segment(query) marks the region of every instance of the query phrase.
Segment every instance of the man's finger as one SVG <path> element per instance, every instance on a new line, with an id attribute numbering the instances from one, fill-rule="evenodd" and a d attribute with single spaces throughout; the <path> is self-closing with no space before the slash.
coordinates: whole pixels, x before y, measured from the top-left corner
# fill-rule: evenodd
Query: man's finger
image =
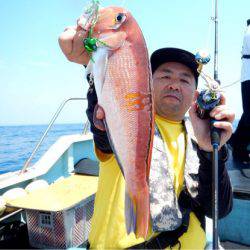
<path id="1" fill-rule="evenodd" d="M 235 117 L 234 111 L 233 113 L 226 105 L 219 105 L 221 106 L 216 106 L 210 113 L 210 117 L 212 117 L 216 119 L 216 120 L 220 120 L 225 119 L 230 122 L 232 123 L 234 121 Z"/>
<path id="2" fill-rule="evenodd" d="M 70 54 L 72 52 L 73 48 L 73 40 L 76 33 L 76 30 L 74 28 L 70 27 L 67 27 L 64 32 L 59 36 L 58 41 L 62 51 L 66 56 Z"/>
<path id="3" fill-rule="evenodd" d="M 87 56 L 87 53 L 83 53 L 85 52 L 85 50 L 83 42 L 84 40 L 87 36 L 87 32 L 86 32 L 82 30 L 76 33 L 73 39 L 73 45 L 71 53 L 71 58 L 76 58 Z M 82 61 L 85 61 L 87 59 L 83 58 L 82 59 Z"/>
<path id="4" fill-rule="evenodd" d="M 103 109 L 97 104 L 94 109 L 93 120 L 95 127 L 99 129 L 100 130 L 105 131 L 105 126 L 103 121 L 105 117 L 105 114 Z"/>
<path id="5" fill-rule="evenodd" d="M 98 107 L 96 113 L 96 117 L 97 119 L 101 119 L 101 120 L 105 118 L 105 114 L 103 108 L 99 106 Z"/>
<path id="6" fill-rule="evenodd" d="M 73 30 L 76 31 L 77 30 L 77 26 L 75 25 L 71 25 L 73 26 L 69 26 L 64 29 L 64 32 L 69 30 Z"/>
<path id="7" fill-rule="evenodd" d="M 235 114 L 233 113 L 229 110 L 224 110 L 220 112 L 215 115 L 214 118 L 217 120 L 222 120 L 222 119 L 226 120 L 231 123 L 233 122 L 235 118 Z"/>
<path id="8" fill-rule="evenodd" d="M 193 117 L 197 115 L 195 114 L 196 112 L 196 104 L 194 101 L 191 105 L 190 109 L 189 110 L 189 115 L 191 120 L 195 118 Z"/>
<path id="9" fill-rule="evenodd" d="M 86 32 L 82 30 L 82 31 L 77 32 L 74 37 L 73 42 L 73 47 L 72 54 L 80 55 L 85 48 L 84 49 L 84 45 L 83 42 L 86 37 L 87 37 L 87 32 Z"/>
<path id="10" fill-rule="evenodd" d="M 77 31 L 81 31 L 83 28 L 83 22 L 81 17 L 80 16 L 77 20 Z"/>
<path id="11" fill-rule="evenodd" d="M 195 90 L 193 98 L 194 103 L 196 101 L 199 95 L 199 91 L 197 90 Z"/>
<path id="12" fill-rule="evenodd" d="M 221 94 L 220 105 L 225 105 L 226 103 L 226 99 L 224 94 L 222 92 Z"/>
<path id="13" fill-rule="evenodd" d="M 214 107 L 210 113 L 209 115 L 212 117 L 213 117 L 220 112 L 229 108 L 225 105 L 220 105 L 215 107 Z"/>
<path id="14" fill-rule="evenodd" d="M 232 129 L 232 124 L 230 122 L 224 121 L 218 121 L 214 123 L 214 127 L 219 128 L 225 131 L 225 132 L 232 133 L 233 127 Z"/>

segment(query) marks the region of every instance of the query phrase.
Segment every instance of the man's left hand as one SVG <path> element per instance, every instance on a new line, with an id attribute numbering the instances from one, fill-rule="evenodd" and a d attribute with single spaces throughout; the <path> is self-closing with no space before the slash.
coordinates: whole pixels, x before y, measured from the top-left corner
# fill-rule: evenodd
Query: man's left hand
<path id="1" fill-rule="evenodd" d="M 197 90 L 195 93 L 193 102 L 189 111 L 189 114 L 193 128 L 195 137 L 196 137 L 199 148 L 203 150 L 208 152 L 212 152 L 213 148 L 211 144 L 210 133 L 210 124 L 209 119 L 200 119 L 197 115 L 197 106 L 196 101 L 199 94 Z M 220 105 L 216 106 L 210 113 L 210 117 L 217 120 L 214 124 L 215 127 L 221 129 L 221 137 L 219 149 L 228 141 L 232 134 L 232 122 L 234 121 L 235 115 L 233 111 L 229 109 L 226 105 L 225 95 L 221 94 L 221 100 Z"/>

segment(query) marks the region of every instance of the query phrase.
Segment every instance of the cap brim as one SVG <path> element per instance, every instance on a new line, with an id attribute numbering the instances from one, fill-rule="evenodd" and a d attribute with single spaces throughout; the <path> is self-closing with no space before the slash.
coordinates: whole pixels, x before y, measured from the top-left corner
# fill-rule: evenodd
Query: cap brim
<path id="1" fill-rule="evenodd" d="M 197 70 L 198 68 L 198 63 L 196 62 L 194 54 L 184 50 L 176 48 L 163 48 L 157 50 L 152 54 L 150 59 L 151 65 L 152 73 L 161 65 L 167 62 L 178 62 L 183 64 L 192 70 L 195 79 L 197 83 L 199 74 Z"/>

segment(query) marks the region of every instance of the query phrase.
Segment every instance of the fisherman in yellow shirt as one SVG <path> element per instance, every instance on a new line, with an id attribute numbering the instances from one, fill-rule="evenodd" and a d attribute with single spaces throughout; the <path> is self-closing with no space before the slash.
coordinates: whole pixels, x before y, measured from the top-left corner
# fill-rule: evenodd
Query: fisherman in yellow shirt
<path id="1" fill-rule="evenodd" d="M 125 221 L 124 205 L 125 193 L 125 182 L 108 140 L 102 121 L 105 117 L 103 110 L 97 107 L 97 99 L 93 83 L 91 85 L 88 94 L 88 105 L 87 114 L 91 124 L 91 129 L 94 138 L 96 154 L 100 161 L 100 168 L 98 190 L 96 194 L 94 212 L 91 231 L 89 237 L 90 248 L 106 249 L 111 248 L 164 249 L 171 247 L 175 249 L 204 249 L 206 244 L 205 229 L 205 216 L 212 217 L 212 148 L 209 136 L 209 120 L 202 120 L 197 116 L 195 101 L 198 94 L 196 90 L 198 82 L 197 64 L 193 54 L 184 50 L 173 48 L 164 48 L 156 51 L 152 54 L 151 59 L 156 117 L 155 118 L 156 128 L 154 141 L 158 141 L 159 150 L 165 154 L 154 156 L 161 160 L 160 169 L 151 168 L 151 172 L 163 171 L 162 178 L 156 180 L 160 183 L 155 183 L 154 175 L 150 173 L 150 191 L 151 225 L 146 241 L 142 238 L 136 239 L 134 232 L 127 235 Z M 225 165 L 227 157 L 227 150 L 225 144 L 232 134 L 232 123 L 234 115 L 225 104 L 225 98 L 223 97 L 220 105 L 211 111 L 210 116 L 217 119 L 217 127 L 222 129 L 219 156 L 219 218 L 224 217 L 232 210 L 232 189 Z M 70 61 L 85 64 L 80 58 L 83 50 L 77 39 L 82 39 L 82 34 L 70 33 L 66 30 L 59 40 L 63 52 Z M 157 204 L 158 193 L 167 197 L 164 204 Z M 69 44 L 74 48 L 69 54 L 67 48 Z M 184 116 L 188 110 L 191 122 Z M 162 205 L 162 211 L 158 206 Z M 93 79 L 89 79 L 90 84 Z"/>

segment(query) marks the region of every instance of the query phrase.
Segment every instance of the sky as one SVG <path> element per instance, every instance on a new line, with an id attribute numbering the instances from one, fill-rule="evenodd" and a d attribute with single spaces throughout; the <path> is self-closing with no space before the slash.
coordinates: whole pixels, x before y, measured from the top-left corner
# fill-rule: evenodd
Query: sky
<path id="1" fill-rule="evenodd" d="M 84 80 L 84 66 L 67 61 L 60 49 L 58 43 L 58 37 L 65 27 L 75 24 L 77 19 L 82 13 L 88 1 L 84 0 L 0 0 L 0 125 L 14 125 L 47 124 L 63 100 L 72 97 L 86 97 L 88 86 Z M 207 49 L 211 55 L 211 62 L 203 68 L 205 72 L 213 76 L 214 24 L 210 19 L 214 14 L 214 0 L 100 0 L 102 6 L 123 6 L 131 12 L 140 26 L 145 37 L 149 53 L 150 54 L 155 50 L 162 47 L 176 47 L 188 50 L 195 53 L 200 49 Z M 218 0 L 219 42 L 219 78 L 223 87 L 240 79 L 242 39 L 246 28 L 246 20 L 250 18 L 250 0 Z M 86 101 L 77 101 L 67 104 L 56 123 L 81 123 L 86 121 Z M 242 112 L 240 82 L 228 88 L 224 88 L 227 99 L 227 104 L 236 112 L 236 117 L 240 118 Z"/>

